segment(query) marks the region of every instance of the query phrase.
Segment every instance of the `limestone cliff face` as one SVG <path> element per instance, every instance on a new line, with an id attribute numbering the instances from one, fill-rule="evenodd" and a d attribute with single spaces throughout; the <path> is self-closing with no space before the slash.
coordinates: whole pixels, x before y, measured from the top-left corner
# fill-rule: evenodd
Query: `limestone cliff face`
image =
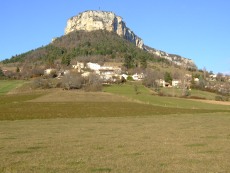
<path id="1" fill-rule="evenodd" d="M 108 31 L 117 33 L 119 36 L 123 37 L 129 41 L 133 43 L 138 47 L 142 49 L 143 49 L 143 41 L 137 36 L 127 27 L 126 26 L 125 22 L 123 21 L 121 17 L 117 16 L 112 12 L 98 11 L 88 11 L 81 13 L 78 15 L 71 18 L 67 21 L 67 25 L 65 29 L 65 34 L 67 34 L 73 31 L 78 30 L 90 31 L 99 30 L 106 30 Z"/>
<path id="2" fill-rule="evenodd" d="M 153 48 L 151 48 L 145 45 L 144 44 L 141 38 L 140 38 L 136 35 L 127 27 L 126 26 L 125 22 L 123 21 L 121 17 L 117 16 L 112 12 L 98 11 L 86 11 L 78 15 L 71 18 L 67 21 L 67 25 L 65 29 L 65 34 L 78 30 L 90 31 L 101 30 L 106 30 L 110 32 L 114 32 L 118 34 L 120 36 L 133 43 L 138 47 L 148 52 L 156 55 L 160 57 L 168 60 L 180 66 L 184 66 L 188 68 L 196 68 L 196 66 L 194 62 L 190 59 L 185 58 L 178 55 L 170 54 L 167 53 L 163 51 L 157 50 Z"/>

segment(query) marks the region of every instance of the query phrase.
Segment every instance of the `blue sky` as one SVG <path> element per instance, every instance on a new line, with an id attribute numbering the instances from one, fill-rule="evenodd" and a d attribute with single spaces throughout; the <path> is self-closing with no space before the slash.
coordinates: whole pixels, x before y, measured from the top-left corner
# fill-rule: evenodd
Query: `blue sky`
<path id="1" fill-rule="evenodd" d="M 197 65 L 199 69 L 205 68 L 209 71 L 226 73 L 230 73 L 230 9 L 230 1 L 224 0 L 211 0 L 207 1 L 197 0 L 163 0 L 159 1 L 151 0 L 132 1 L 116 0 L 74 0 L 70 1 L 58 0 L 25 0 L 21 1 L 17 0 L 1 0 L 0 5 L 1 8 L 0 13 L 0 60 L 6 59 L 14 55 L 22 53 L 49 43 L 53 37 L 57 37 L 64 34 L 64 29 L 66 25 L 67 19 L 81 12 L 88 10 L 97 10 L 112 11 L 123 18 L 127 26 L 135 32 L 138 36 L 142 38 L 145 44 L 151 47 L 171 53 L 178 54 L 184 57 L 192 59 Z"/>

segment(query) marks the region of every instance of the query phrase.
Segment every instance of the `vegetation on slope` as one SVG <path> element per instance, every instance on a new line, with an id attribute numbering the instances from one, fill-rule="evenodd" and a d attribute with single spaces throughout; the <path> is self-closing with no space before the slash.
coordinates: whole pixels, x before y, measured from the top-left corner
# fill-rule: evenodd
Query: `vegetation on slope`
<path id="1" fill-rule="evenodd" d="M 120 37 L 117 34 L 102 30 L 89 32 L 79 31 L 73 32 L 69 34 L 56 39 L 54 42 L 46 46 L 18 55 L 12 57 L 3 61 L 4 64 L 11 63 L 29 61 L 27 62 L 40 61 L 43 63 L 49 64 L 53 64 L 55 60 L 61 60 L 62 63 L 68 65 L 72 59 L 78 59 L 82 57 L 94 57 L 100 55 L 101 61 L 109 61 L 113 60 L 122 61 L 127 68 L 131 68 L 136 66 L 145 67 L 147 66 L 147 60 L 157 62 L 161 61 L 168 62 L 165 60 L 148 53 L 147 52 L 136 47 L 135 45 Z"/>

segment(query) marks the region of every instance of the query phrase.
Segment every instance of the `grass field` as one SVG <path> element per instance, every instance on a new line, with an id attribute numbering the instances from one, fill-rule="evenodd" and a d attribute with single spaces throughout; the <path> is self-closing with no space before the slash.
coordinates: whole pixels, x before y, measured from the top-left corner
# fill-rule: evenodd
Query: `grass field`
<path id="1" fill-rule="evenodd" d="M 230 117 L 227 113 L 212 113 L 208 114 L 203 114 L 163 115 L 143 117 L 115 117 L 109 118 L 101 117 L 81 119 L 82 118 L 67 119 L 33 120 L 9 121 L 0 121 L 0 150 L 1 154 L 0 161 L 0 172 L 34 172 L 38 173 L 49 172 L 64 172 L 68 173 L 83 172 L 131 172 L 135 173 L 158 172 L 180 173 L 201 172 L 230 172 L 230 133 L 229 129 Z"/>
<path id="2" fill-rule="evenodd" d="M 215 98 L 218 94 L 205 91 L 203 91 L 195 89 L 192 89 L 189 91 L 190 95 L 188 96 L 193 97 L 197 97 L 210 100 L 215 100 Z M 183 92 L 182 89 L 178 88 L 172 88 L 174 87 L 170 88 L 166 87 L 165 88 L 161 88 L 161 91 L 165 94 L 169 94 L 173 96 L 181 97 Z"/>
<path id="3" fill-rule="evenodd" d="M 203 102 L 199 102 L 187 99 L 171 97 L 164 97 L 153 95 L 150 90 L 141 85 L 136 85 L 138 86 L 138 90 L 140 94 L 136 94 L 134 89 L 134 85 L 133 84 L 129 84 L 127 85 L 115 85 L 108 87 L 104 88 L 105 93 L 106 92 L 113 93 L 113 94 L 125 96 L 133 100 L 137 100 L 143 103 L 145 103 L 157 106 L 169 107 L 178 108 L 197 109 L 203 109 L 210 110 L 217 109 L 215 110 L 221 109 L 226 110 L 226 109 L 230 110 L 230 106 L 226 106 L 214 104 L 212 105 Z M 201 91 L 199 92 L 203 94 L 207 95 L 207 92 L 203 92 Z M 214 93 L 210 93 L 211 95 Z"/>
<path id="4" fill-rule="evenodd" d="M 0 95 L 4 95 L 4 94 L 8 93 L 8 92 L 20 87 L 24 84 L 25 84 L 25 81 L 19 80 L 0 80 Z"/>
<path id="5" fill-rule="evenodd" d="M 79 91 L 48 90 L 13 94 L 1 94 L 0 99 L 0 172 L 6 173 L 11 172 L 39 173 L 46 172 L 97 172 L 101 173 L 108 172 L 137 172 L 163 172 L 175 173 L 210 172 L 230 172 L 230 133 L 229 129 L 230 119 L 230 105 L 211 104 L 203 102 L 169 97 L 161 97 L 153 95 L 150 90 L 138 84 L 138 95 L 133 84 L 125 85 L 116 85 L 104 88 L 103 92 L 95 93 Z"/>

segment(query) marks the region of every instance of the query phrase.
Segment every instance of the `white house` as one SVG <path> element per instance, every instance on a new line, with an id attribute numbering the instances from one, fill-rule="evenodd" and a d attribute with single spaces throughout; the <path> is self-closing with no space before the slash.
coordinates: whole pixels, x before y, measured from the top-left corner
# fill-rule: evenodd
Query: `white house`
<path id="1" fill-rule="evenodd" d="M 117 67 L 106 66 L 102 66 L 99 71 L 100 71 L 100 75 L 102 79 L 106 80 L 110 80 L 114 81 L 115 78 L 120 78 L 121 68 Z"/>
<path id="2" fill-rule="evenodd" d="M 144 74 L 143 73 L 139 74 L 135 73 L 137 74 L 132 75 L 133 80 L 138 81 L 138 80 L 142 80 L 144 78 Z"/>
<path id="3" fill-rule="evenodd" d="M 182 81 L 181 83 L 181 80 L 177 80 L 175 79 L 173 80 L 172 81 L 172 86 L 175 87 L 179 87 L 177 86 L 181 85 Z"/>
<path id="4" fill-rule="evenodd" d="M 88 64 L 87 62 L 87 66 L 86 64 L 87 68 L 88 68 L 95 71 L 99 71 L 101 67 L 99 64 L 95 63 L 93 63 L 89 62 Z"/>
<path id="5" fill-rule="evenodd" d="M 50 68 L 45 70 L 44 71 L 44 75 L 50 75 L 52 73 L 56 73 L 56 69 Z"/>
<path id="6" fill-rule="evenodd" d="M 194 82 L 199 82 L 199 78 L 194 78 Z"/>
<path id="7" fill-rule="evenodd" d="M 82 72 L 82 70 L 85 66 L 84 63 L 78 62 L 76 63 L 78 64 L 72 65 L 72 68 L 77 70 L 78 72 Z"/>
<path id="8" fill-rule="evenodd" d="M 85 72 L 80 75 L 83 77 L 88 77 L 90 74 L 90 72 Z"/>
<path id="9" fill-rule="evenodd" d="M 138 78 L 138 74 L 137 73 L 133 75 L 132 76 L 133 80 L 137 80 L 135 81 L 140 80 Z"/>
<path id="10" fill-rule="evenodd" d="M 167 84 L 167 86 L 170 85 L 166 82 L 164 81 L 166 80 L 161 79 L 159 79 L 155 81 L 158 85 L 162 87 L 166 87 Z"/>
<path id="11" fill-rule="evenodd" d="M 126 81 L 128 77 L 128 75 L 126 74 L 122 74 L 121 77 L 122 78 L 123 77 Z"/>

